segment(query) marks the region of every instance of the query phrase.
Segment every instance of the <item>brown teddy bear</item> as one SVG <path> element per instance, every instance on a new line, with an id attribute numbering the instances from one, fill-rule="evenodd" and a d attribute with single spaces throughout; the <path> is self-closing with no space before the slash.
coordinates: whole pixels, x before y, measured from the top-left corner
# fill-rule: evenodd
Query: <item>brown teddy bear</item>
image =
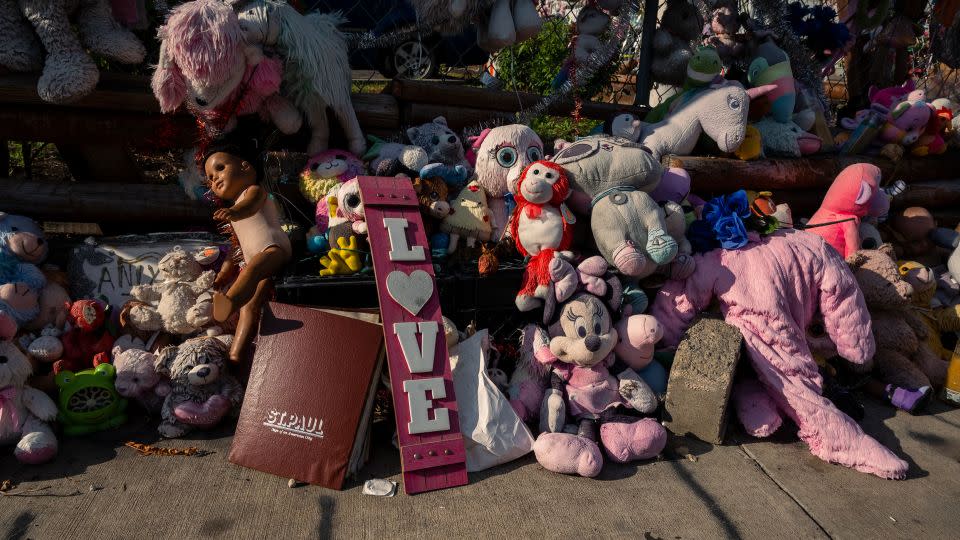
<path id="1" fill-rule="evenodd" d="M 929 386 L 942 386 L 946 378 L 947 363 L 929 348 L 926 341 L 930 331 L 926 324 L 911 307 L 915 289 L 901 277 L 892 244 L 882 244 L 878 250 L 859 250 L 846 259 L 853 271 L 871 314 L 874 335 L 877 346 L 875 357 L 876 370 L 881 380 L 895 388 L 888 388 L 888 393 L 900 389 L 921 390 L 924 395 L 929 394 Z"/>
<path id="2" fill-rule="evenodd" d="M 448 186 L 440 176 L 426 178 L 414 178 L 413 184 L 417 194 L 420 209 L 424 224 L 424 230 L 428 237 L 437 230 L 439 222 L 450 213 L 451 206 L 447 200 L 449 192 Z"/>

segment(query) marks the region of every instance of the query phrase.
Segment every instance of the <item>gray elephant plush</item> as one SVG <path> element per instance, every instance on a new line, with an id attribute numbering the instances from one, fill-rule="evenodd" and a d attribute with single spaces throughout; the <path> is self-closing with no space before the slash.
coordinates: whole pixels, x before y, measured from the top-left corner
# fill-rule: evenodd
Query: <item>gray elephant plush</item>
<path id="1" fill-rule="evenodd" d="M 98 67 L 85 49 L 105 58 L 126 64 L 139 64 L 145 59 L 145 48 L 133 33 L 121 26 L 113 17 L 109 0 L 0 0 L 0 65 L 14 71 L 27 72 L 43 69 L 36 91 L 43 100 L 55 103 L 64 103 L 77 100 L 90 93 L 95 87 L 99 79 Z"/>
<path id="2" fill-rule="evenodd" d="M 645 147 L 624 138 L 599 135 L 584 138 L 562 146 L 552 160 L 564 168 L 573 189 L 590 197 L 590 217 L 594 238 L 601 255 L 622 274 L 635 277 L 649 275 L 657 266 L 670 263 L 678 254 L 678 242 L 668 234 L 663 209 L 648 195 L 659 185 L 664 169 Z"/>

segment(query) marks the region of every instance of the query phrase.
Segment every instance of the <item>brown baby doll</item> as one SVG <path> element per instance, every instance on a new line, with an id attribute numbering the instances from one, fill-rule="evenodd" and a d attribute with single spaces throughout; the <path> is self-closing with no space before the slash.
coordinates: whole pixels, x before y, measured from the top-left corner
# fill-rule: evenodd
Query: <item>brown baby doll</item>
<path id="1" fill-rule="evenodd" d="M 259 154 L 255 138 L 237 135 L 212 143 L 206 153 L 204 169 L 211 191 L 228 205 L 216 211 L 213 217 L 219 221 L 229 221 L 240 245 L 244 263 L 232 285 L 224 292 L 214 292 L 213 313 L 215 321 L 222 322 L 239 310 L 239 319 L 230 353 L 231 362 L 240 362 L 245 348 L 252 338 L 264 303 L 270 298 L 272 291 L 272 278 L 291 259 L 292 251 L 289 239 L 281 227 L 277 208 L 269 193 L 260 184 Z M 229 258 L 218 275 L 214 285 L 218 289 L 222 288 L 237 270 L 233 262 Z"/>

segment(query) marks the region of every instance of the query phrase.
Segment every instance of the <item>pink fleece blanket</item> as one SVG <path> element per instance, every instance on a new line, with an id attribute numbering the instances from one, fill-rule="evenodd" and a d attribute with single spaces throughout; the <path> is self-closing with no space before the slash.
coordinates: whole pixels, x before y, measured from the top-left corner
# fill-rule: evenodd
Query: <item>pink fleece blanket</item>
<path id="1" fill-rule="evenodd" d="M 727 323 L 739 328 L 743 335 L 750 360 L 775 408 L 789 416 L 799 426 L 799 436 L 819 458 L 886 478 L 904 478 L 908 465 L 863 431 L 859 425 L 822 396 L 822 381 L 806 340 L 806 329 L 817 310 L 821 312 L 827 333 L 835 343 L 839 354 L 853 363 L 869 366 L 875 350 L 870 317 L 855 279 L 845 263 L 818 235 L 784 229 L 762 239 L 753 233 L 749 244 L 740 250 L 717 250 L 697 256 L 696 272 L 684 281 L 668 281 L 658 294 L 652 312 L 664 329 L 663 346 L 675 347 L 698 313 L 705 310 L 716 298 Z M 757 420 L 741 417 L 748 429 Z"/>

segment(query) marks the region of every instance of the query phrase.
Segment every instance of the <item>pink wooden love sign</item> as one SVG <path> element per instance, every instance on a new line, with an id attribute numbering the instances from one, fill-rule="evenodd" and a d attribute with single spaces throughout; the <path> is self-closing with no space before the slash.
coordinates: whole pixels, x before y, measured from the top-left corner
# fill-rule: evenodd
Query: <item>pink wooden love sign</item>
<path id="1" fill-rule="evenodd" d="M 459 425 L 458 412 L 429 247 L 420 214 L 417 196 L 409 179 L 388 177 L 360 177 L 359 181 L 379 297 L 400 447 L 405 494 L 413 494 L 468 484 L 464 444 Z"/>

